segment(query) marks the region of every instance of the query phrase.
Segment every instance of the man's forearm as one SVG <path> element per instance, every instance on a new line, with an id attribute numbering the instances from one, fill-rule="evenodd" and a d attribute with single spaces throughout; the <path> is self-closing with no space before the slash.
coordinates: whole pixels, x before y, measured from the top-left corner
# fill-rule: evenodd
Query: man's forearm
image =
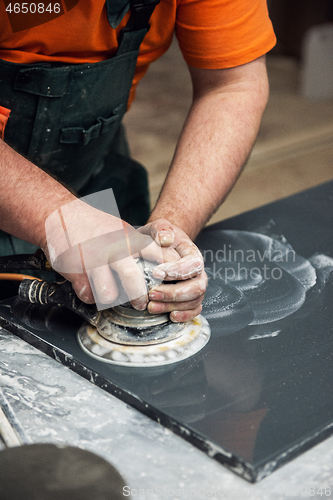
<path id="1" fill-rule="evenodd" d="M 193 239 L 223 201 L 236 181 L 249 155 L 258 132 L 261 119 L 268 97 L 268 87 L 264 60 L 253 61 L 251 68 L 240 67 L 235 79 L 231 76 L 221 87 L 214 82 L 214 73 L 212 82 L 205 80 L 203 85 L 199 81 L 192 106 L 182 132 L 170 170 L 156 206 L 149 220 L 165 218 L 183 229 Z"/>
<path id="2" fill-rule="evenodd" d="M 61 206 L 75 199 L 75 196 L 53 178 L 10 148 L 4 141 L 0 140 L 0 175 L 1 179 L 0 188 L 0 229 L 20 238 L 40 246 L 45 244 L 45 221 L 48 215 Z"/>

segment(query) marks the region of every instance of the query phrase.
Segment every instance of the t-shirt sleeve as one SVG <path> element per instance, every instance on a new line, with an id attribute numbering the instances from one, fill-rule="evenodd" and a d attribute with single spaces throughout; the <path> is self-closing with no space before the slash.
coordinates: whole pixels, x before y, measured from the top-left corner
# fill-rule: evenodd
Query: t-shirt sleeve
<path id="1" fill-rule="evenodd" d="M 176 35 L 185 60 L 190 65 L 198 68 L 209 69 L 220 69 L 238 66 L 254 60 L 266 53 L 273 48 L 276 42 L 272 24 L 269 18 L 266 0 L 179 0 L 177 9 L 176 28 Z"/>

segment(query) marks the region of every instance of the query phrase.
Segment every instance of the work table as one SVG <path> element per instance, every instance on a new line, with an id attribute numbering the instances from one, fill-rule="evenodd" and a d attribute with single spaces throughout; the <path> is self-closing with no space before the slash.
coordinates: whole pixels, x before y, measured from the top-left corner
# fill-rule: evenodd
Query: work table
<path id="1" fill-rule="evenodd" d="M 259 483 L 251 484 L 229 471 L 193 446 L 149 418 L 89 382 L 51 358 L 5 330 L 0 329 L 0 380 L 2 389 L 30 441 L 38 443 L 44 442 L 77 446 L 96 453 L 112 463 L 124 477 L 125 483 L 131 488 L 133 498 L 153 498 L 152 489 L 156 498 L 189 498 L 197 500 L 205 498 L 224 498 L 231 500 L 242 498 L 255 498 L 259 500 L 268 500 L 295 496 L 319 499 L 326 497 L 319 492 L 330 486 L 333 495 L 333 436 L 292 461 Z"/>

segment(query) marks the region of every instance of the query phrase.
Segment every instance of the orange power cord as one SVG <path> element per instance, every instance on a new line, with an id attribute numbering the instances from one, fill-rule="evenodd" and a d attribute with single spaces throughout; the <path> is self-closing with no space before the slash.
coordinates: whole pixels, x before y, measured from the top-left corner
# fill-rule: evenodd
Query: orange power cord
<path id="1" fill-rule="evenodd" d="M 0 273 L 0 280 L 18 281 L 22 281 L 25 279 L 32 279 L 30 280 L 38 279 L 39 281 L 43 281 L 41 279 L 28 275 L 12 273 Z"/>

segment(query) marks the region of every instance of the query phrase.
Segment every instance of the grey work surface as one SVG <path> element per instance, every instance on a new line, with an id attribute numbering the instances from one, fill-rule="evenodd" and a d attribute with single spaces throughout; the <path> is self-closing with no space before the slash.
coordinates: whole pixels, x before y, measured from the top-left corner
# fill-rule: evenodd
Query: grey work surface
<path id="1" fill-rule="evenodd" d="M 192 499 L 197 500 L 206 498 L 235 500 L 244 499 L 272 500 L 296 496 L 306 499 L 320 499 L 333 497 L 333 438 L 328 439 L 280 469 L 260 483 L 252 485 L 230 472 L 188 443 L 160 425 L 79 376 L 35 348 L 5 330 L 0 328 L 0 381 L 3 391 L 31 442 L 48 442 L 78 446 L 98 454 L 113 464 L 122 475 L 128 488 L 124 494 L 131 490 L 132 498 Z"/>

